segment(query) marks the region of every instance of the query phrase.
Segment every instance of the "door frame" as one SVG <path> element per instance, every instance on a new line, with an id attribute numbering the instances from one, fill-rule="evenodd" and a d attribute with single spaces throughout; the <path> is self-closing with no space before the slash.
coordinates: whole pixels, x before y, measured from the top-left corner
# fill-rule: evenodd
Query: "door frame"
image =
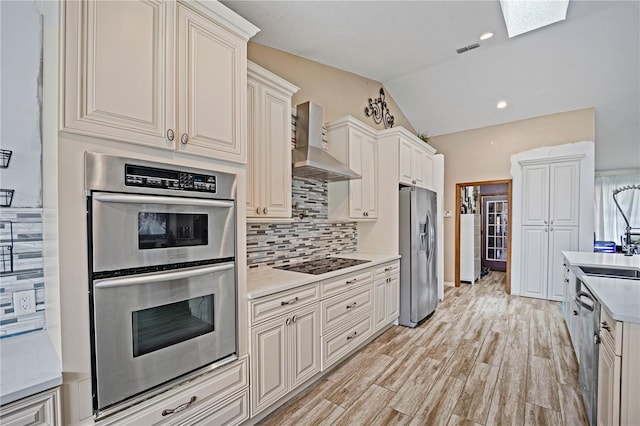
<path id="1" fill-rule="evenodd" d="M 477 186 L 499 184 L 507 184 L 508 221 L 507 234 L 507 254 L 506 277 L 506 293 L 511 295 L 511 262 L 512 246 L 511 242 L 512 238 L 512 179 L 504 179 L 500 180 L 483 181 L 456 183 L 455 212 L 455 286 L 460 288 L 460 225 L 461 203 L 460 191 L 462 187 L 471 186 Z"/>

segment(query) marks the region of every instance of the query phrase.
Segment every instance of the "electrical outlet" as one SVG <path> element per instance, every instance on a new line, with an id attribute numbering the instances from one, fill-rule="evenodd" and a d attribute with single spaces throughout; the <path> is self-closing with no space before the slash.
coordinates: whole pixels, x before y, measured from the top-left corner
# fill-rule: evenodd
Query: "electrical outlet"
<path id="1" fill-rule="evenodd" d="M 36 312 L 35 290 L 26 290 L 26 291 L 13 292 L 13 306 L 15 315 L 29 314 Z"/>

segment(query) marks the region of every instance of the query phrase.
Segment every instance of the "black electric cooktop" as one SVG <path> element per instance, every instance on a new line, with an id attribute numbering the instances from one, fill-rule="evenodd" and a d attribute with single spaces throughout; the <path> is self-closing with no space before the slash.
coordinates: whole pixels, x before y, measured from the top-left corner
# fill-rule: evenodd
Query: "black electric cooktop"
<path id="1" fill-rule="evenodd" d="M 368 260 L 340 258 L 324 258 L 326 259 L 313 260 L 295 264 L 277 267 L 273 269 L 278 269 L 309 274 L 318 275 L 369 262 Z"/>

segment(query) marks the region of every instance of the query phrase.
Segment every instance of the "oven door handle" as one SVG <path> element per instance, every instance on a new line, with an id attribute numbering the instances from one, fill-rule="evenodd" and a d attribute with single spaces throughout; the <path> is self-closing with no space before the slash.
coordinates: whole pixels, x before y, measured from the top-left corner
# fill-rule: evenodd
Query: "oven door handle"
<path id="1" fill-rule="evenodd" d="M 235 268 L 234 262 L 229 264 L 226 264 L 188 270 L 169 272 L 165 272 L 147 275 L 131 276 L 122 278 L 108 279 L 95 283 L 94 286 L 97 289 L 103 289 L 117 287 L 129 286 L 146 284 L 155 282 L 189 278 L 207 274 L 220 272 Z"/>
<path id="2" fill-rule="evenodd" d="M 201 199 L 195 198 L 187 198 L 160 196 L 158 196 L 123 194 L 99 193 L 92 196 L 94 200 L 105 202 L 139 204 L 152 204 L 175 205 L 201 206 L 218 207 L 222 207 L 229 208 L 234 207 L 234 201 Z"/>

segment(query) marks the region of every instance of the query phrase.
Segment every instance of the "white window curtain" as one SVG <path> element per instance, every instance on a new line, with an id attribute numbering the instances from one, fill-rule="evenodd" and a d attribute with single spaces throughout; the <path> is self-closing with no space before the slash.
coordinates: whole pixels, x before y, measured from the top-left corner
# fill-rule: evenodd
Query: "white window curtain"
<path id="1" fill-rule="evenodd" d="M 626 231 L 626 225 L 624 219 L 615 205 L 613 198 L 613 190 L 628 185 L 640 185 L 640 174 L 628 174 L 626 175 L 608 175 L 596 176 L 595 183 L 595 222 L 596 240 L 603 241 L 614 241 L 617 245 L 621 244 L 621 236 L 625 235 Z M 640 190 L 634 189 L 620 192 L 616 197 L 620 206 L 623 210 L 632 228 L 637 228 L 631 232 L 640 233 Z"/>

